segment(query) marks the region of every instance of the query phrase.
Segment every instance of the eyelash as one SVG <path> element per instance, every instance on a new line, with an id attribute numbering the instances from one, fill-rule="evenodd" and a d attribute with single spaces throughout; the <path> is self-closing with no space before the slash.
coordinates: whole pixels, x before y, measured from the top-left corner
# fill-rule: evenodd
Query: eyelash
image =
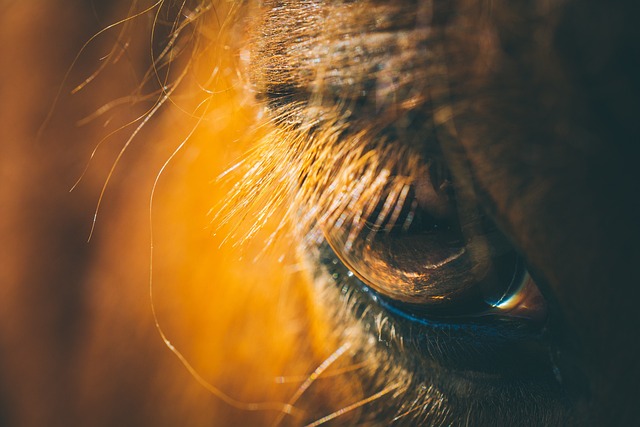
<path id="1" fill-rule="evenodd" d="M 380 203 L 390 203 L 390 214 L 406 202 L 398 195 L 417 177 L 427 173 L 430 165 L 410 148 L 393 146 L 375 135 L 375 130 L 366 130 L 350 135 L 346 123 L 347 117 L 340 120 L 311 121 L 303 126 L 294 124 L 274 126 L 258 143 L 256 148 L 218 179 L 237 181 L 226 201 L 213 209 L 213 223 L 221 226 L 245 216 L 247 211 L 258 212 L 257 220 L 246 235 L 230 234 L 230 238 L 243 242 L 250 238 L 272 218 L 279 217 L 281 222 L 269 243 L 289 226 L 293 226 L 297 236 L 304 242 L 315 245 L 323 240 L 323 230 L 348 226 L 360 231 L 365 225 L 367 214 Z M 281 122 L 281 116 L 272 120 Z M 274 215 L 285 207 L 282 214 Z"/>

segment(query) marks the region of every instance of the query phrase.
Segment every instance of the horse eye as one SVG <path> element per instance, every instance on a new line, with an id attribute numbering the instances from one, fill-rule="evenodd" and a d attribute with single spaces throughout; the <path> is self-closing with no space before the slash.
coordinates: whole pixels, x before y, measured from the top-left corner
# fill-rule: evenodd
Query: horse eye
<path id="1" fill-rule="evenodd" d="M 403 188 L 403 194 L 389 195 L 362 218 L 349 226 L 334 226 L 324 230 L 325 239 L 345 266 L 367 286 L 400 310 L 420 318 L 446 318 L 451 320 L 493 315 L 519 318 L 537 322 L 546 318 L 546 303 L 517 252 L 489 218 L 477 209 L 460 209 L 451 178 L 439 172 Z"/>

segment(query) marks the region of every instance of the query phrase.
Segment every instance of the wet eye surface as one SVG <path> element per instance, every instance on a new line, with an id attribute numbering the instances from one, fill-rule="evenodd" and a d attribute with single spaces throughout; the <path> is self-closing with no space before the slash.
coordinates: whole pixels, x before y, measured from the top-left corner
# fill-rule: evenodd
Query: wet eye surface
<path id="1" fill-rule="evenodd" d="M 545 320 L 545 302 L 526 270 L 524 262 L 488 217 L 479 213 L 470 218 L 462 218 L 456 206 L 456 198 L 451 178 L 438 179 L 433 175 L 405 188 L 402 195 L 387 197 L 369 215 L 352 226 L 331 227 L 324 232 L 325 238 L 340 261 L 368 287 L 376 291 L 400 309 L 414 316 L 434 319 L 447 318 L 453 321 L 484 316 L 499 316 L 519 318 L 539 323 Z"/>

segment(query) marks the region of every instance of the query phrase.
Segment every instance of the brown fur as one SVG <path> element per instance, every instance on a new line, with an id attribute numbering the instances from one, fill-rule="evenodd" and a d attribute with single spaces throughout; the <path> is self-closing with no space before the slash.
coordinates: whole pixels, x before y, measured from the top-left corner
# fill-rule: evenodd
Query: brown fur
<path id="1" fill-rule="evenodd" d="M 436 2 L 432 13 L 440 33 L 409 32 L 400 36 L 390 30 L 412 27 L 430 2 L 334 2 L 318 9 L 313 2 L 164 3 L 139 16 L 152 2 L 51 1 L 41 4 L 5 1 L 1 20 L 0 126 L 5 132 L 1 146 L 0 228 L 3 241 L 0 257 L 0 426 L 62 425 L 305 425 L 318 420 L 340 425 L 428 424 L 621 424 L 633 421 L 638 371 L 635 319 L 638 226 L 637 177 L 632 160 L 638 135 L 632 123 L 638 110 L 636 62 L 625 63 L 626 41 L 636 35 L 626 2 L 604 10 L 593 1 L 582 7 L 569 1 L 554 9 L 545 2 Z M 351 242 L 365 231 L 364 219 L 384 200 L 389 208 L 378 223 L 394 222 L 396 208 L 407 203 L 405 189 L 418 178 L 431 174 L 432 160 L 441 155 L 468 173 L 469 185 L 539 276 L 543 293 L 559 307 L 558 364 L 570 397 L 554 400 L 526 387 L 506 387 L 494 396 L 447 377 L 404 342 L 400 331 L 376 308 L 354 317 L 355 296 L 339 296 L 329 272 L 317 266 L 318 244 L 333 228 L 346 227 Z M 423 151 L 426 131 L 454 141 L 454 149 L 443 154 Z M 418 131 L 404 124 L 412 114 L 435 119 Z M 382 40 L 365 37 L 373 25 Z M 386 83 L 374 92 L 367 88 L 371 81 Z M 62 93 L 48 117 L 59 84 Z M 388 64 L 387 72 L 375 68 L 376 61 Z M 123 21 L 92 39 L 101 28 Z"/>

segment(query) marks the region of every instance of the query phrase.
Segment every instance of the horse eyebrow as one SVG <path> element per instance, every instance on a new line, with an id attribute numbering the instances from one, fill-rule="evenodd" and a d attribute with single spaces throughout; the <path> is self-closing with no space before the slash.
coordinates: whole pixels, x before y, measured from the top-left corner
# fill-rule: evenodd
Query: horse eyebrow
<path id="1" fill-rule="evenodd" d="M 423 54 L 433 34 L 420 24 L 418 6 L 408 8 L 404 5 L 381 3 L 367 6 L 357 3 L 328 3 L 316 8 L 303 3 L 284 8 L 276 1 L 266 1 L 258 16 L 250 21 L 246 47 L 251 52 L 247 57 L 251 59 L 244 64 L 245 72 L 259 98 L 278 114 L 288 113 L 290 120 L 294 115 L 300 123 L 309 119 L 304 107 L 323 110 L 314 114 L 329 114 L 337 107 L 356 127 L 356 121 L 362 119 L 364 128 L 374 119 L 379 124 L 383 122 L 388 126 L 398 121 L 406 111 L 415 111 L 425 105 L 423 85 L 427 57 Z"/>

